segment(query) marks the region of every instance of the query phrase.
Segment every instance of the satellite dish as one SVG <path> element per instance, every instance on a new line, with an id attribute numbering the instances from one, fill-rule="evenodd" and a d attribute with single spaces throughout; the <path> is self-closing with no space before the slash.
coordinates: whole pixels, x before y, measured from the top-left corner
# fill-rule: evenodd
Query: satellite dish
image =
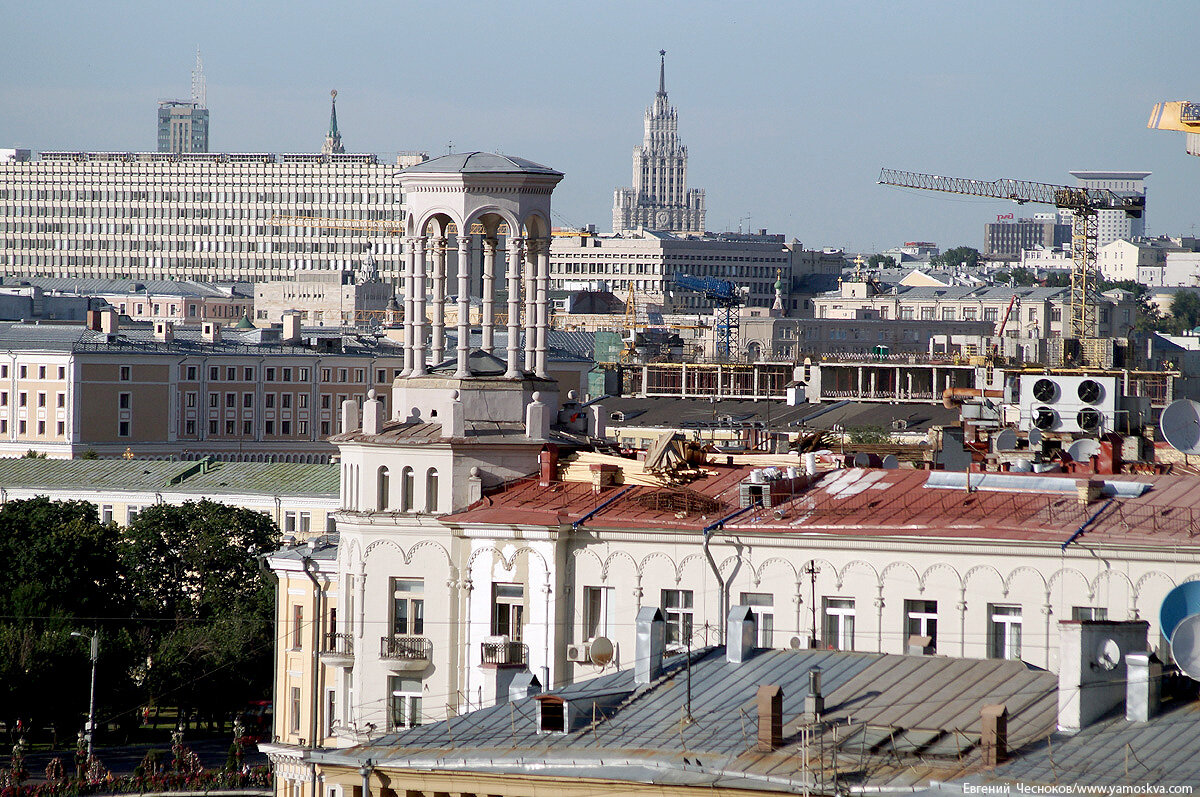
<path id="1" fill-rule="evenodd" d="M 1006 428 L 1002 430 L 992 438 L 992 447 L 994 452 L 1015 450 L 1017 447 L 1017 437 L 1015 432 L 1011 429 Z"/>
<path id="2" fill-rule="evenodd" d="M 1035 428 L 1030 430 L 1028 437 L 1028 443 L 1031 448 L 1040 446 L 1043 440 L 1043 435 L 1041 431 Z"/>
<path id="3" fill-rule="evenodd" d="M 1089 438 L 1085 438 L 1074 441 L 1067 449 L 1067 453 L 1075 462 L 1085 462 L 1095 455 L 1100 455 L 1100 446 L 1097 440 Z"/>
<path id="4" fill-rule="evenodd" d="M 1115 669 L 1121 661 L 1121 653 L 1120 648 L 1117 642 L 1111 638 L 1105 640 L 1099 647 L 1095 660 L 1095 664 L 1101 669 L 1108 671 Z"/>
<path id="5" fill-rule="evenodd" d="M 870 467 L 870 455 L 864 452 L 859 452 L 854 455 L 853 462 L 854 467 L 859 468 L 865 468 Z"/>
<path id="6" fill-rule="evenodd" d="M 899 468 L 899 460 L 894 454 L 888 454 L 883 459 L 881 464 L 882 468 L 891 470 Z"/>
<path id="7" fill-rule="evenodd" d="M 1090 379 L 1085 379 L 1079 383 L 1077 390 L 1077 394 L 1080 400 L 1089 404 L 1096 404 L 1103 396 L 1103 388 L 1097 381 Z"/>
<path id="8" fill-rule="evenodd" d="M 1185 454 L 1200 454 L 1200 403 L 1186 399 L 1180 399 L 1173 402 L 1162 411 L 1159 425 L 1164 437 L 1172 447 Z"/>
<path id="9" fill-rule="evenodd" d="M 1175 628 L 1170 643 L 1172 657 L 1182 672 L 1194 680 L 1200 680 L 1200 615 L 1193 614 L 1180 621 Z"/>
<path id="10" fill-rule="evenodd" d="M 1054 402 L 1058 395 L 1058 386 L 1052 379 L 1040 378 L 1033 383 L 1032 394 L 1037 401 L 1044 403 L 1050 403 Z"/>
<path id="11" fill-rule="evenodd" d="M 1190 581 L 1179 585 L 1172 589 L 1165 597 L 1160 607 L 1159 616 L 1160 632 L 1170 641 L 1175 628 L 1185 617 L 1200 614 L 1200 582 Z"/>
<path id="12" fill-rule="evenodd" d="M 609 639 L 601 636 L 592 639 L 589 648 L 589 659 L 592 664 L 596 666 L 602 667 L 612 662 L 615 651 L 613 644 Z"/>

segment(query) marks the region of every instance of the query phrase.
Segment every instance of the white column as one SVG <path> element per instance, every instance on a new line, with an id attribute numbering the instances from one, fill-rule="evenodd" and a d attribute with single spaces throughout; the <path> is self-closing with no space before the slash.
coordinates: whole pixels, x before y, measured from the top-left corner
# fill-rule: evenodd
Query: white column
<path id="1" fill-rule="evenodd" d="M 457 306 L 458 312 L 457 333 L 458 337 L 456 377 L 463 378 L 470 376 L 468 362 L 470 349 L 469 342 L 470 328 L 470 290 L 469 281 L 471 262 L 471 240 L 469 235 L 461 232 L 458 238 L 458 299 Z"/>
<path id="2" fill-rule="evenodd" d="M 521 378 L 521 372 L 518 360 L 519 355 L 520 315 L 521 274 L 523 262 L 522 253 L 522 239 L 518 237 L 510 237 L 508 243 L 508 280 L 507 369 L 505 374 L 506 378 Z"/>
<path id="3" fill-rule="evenodd" d="M 404 239 L 405 253 L 403 280 L 404 324 L 404 355 L 403 368 L 400 375 L 406 377 L 412 372 L 414 359 L 413 354 L 414 337 L 413 328 L 414 302 L 413 303 L 415 266 L 416 259 L 415 248 L 417 239 L 414 235 Z"/>
<path id="4" fill-rule="evenodd" d="M 410 376 L 422 376 L 426 375 L 425 338 L 426 312 L 426 239 L 423 235 L 415 241 L 415 268 L 413 282 L 413 346 L 413 366 Z"/>
<path id="5" fill-rule="evenodd" d="M 524 369 L 529 372 L 534 370 L 536 331 L 536 253 L 539 239 L 530 238 L 526 240 L 525 255 L 525 266 L 523 270 L 524 284 L 523 306 L 524 346 Z"/>
<path id="6" fill-rule="evenodd" d="M 444 326 L 445 316 L 446 257 L 447 239 L 443 237 L 439 237 L 434 240 L 433 259 L 433 278 L 432 282 L 433 294 L 432 300 L 433 306 L 431 353 L 432 364 L 436 365 L 441 363 L 444 358 L 445 348 Z"/>
<path id="7" fill-rule="evenodd" d="M 497 243 L 497 238 L 485 238 L 484 243 L 483 272 L 482 279 L 482 350 L 491 355 L 494 350 L 494 324 L 495 270 Z"/>
<path id="8" fill-rule="evenodd" d="M 550 241 L 546 238 L 538 240 L 536 267 L 536 337 L 534 369 L 536 376 L 548 379 L 547 360 L 547 344 L 549 317 L 548 298 L 549 276 L 549 257 Z"/>

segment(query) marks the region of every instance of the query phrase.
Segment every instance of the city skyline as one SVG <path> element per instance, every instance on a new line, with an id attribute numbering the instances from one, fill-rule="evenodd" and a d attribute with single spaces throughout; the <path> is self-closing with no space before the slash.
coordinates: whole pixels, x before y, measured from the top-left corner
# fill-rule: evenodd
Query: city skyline
<path id="1" fill-rule="evenodd" d="M 156 100 L 185 93 L 197 45 L 204 56 L 211 114 L 210 151 L 318 151 L 328 128 L 328 91 L 339 90 L 339 126 L 348 152 L 492 150 L 529 158 L 567 173 L 556 195 L 556 224 L 609 226 L 613 186 L 627 182 L 631 149 L 641 141 L 642 113 L 655 97 L 660 49 L 667 49 L 667 85 L 689 153 L 689 184 L 707 189 L 709 230 L 767 228 L 814 245 L 879 251 L 912 239 L 982 248 L 983 225 L 1014 205 L 875 186 L 880 166 L 987 179 L 1008 177 L 1069 184 L 1074 169 L 1150 170 L 1147 234 L 1192 234 L 1200 208 L 1193 182 L 1200 174 L 1178 138 L 1145 129 L 1154 101 L 1195 97 L 1177 54 L 1187 52 L 1188 6 L 1164 3 L 1130 21 L 1115 3 L 1053 6 L 1017 2 L 997 11 L 918 2 L 903 9 L 860 2 L 832 8 L 807 4 L 762 4 L 750 14 L 721 4 L 607 5 L 598 12 L 581 4 L 526 3 L 486 15 L 479 6 L 421 9 L 420 16 L 372 3 L 333 20 L 316 4 L 269 5 L 202 15 L 143 2 L 100 7 L 71 3 L 67 14 L 29 6 L 8 15 L 16 44 L 0 54 L 7 81 L 0 88 L 0 147 L 153 151 Z M 405 35 L 410 20 L 420 31 L 441 30 L 445 35 Z"/>

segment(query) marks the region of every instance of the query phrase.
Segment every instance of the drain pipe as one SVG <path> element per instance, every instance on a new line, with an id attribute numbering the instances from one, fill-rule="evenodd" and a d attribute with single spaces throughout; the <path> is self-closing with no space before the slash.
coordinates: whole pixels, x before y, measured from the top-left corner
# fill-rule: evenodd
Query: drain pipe
<path id="1" fill-rule="evenodd" d="M 590 511 L 572 523 L 572 532 L 577 532 L 581 526 L 604 509 L 632 490 L 633 486 L 625 488 Z"/>
<path id="2" fill-rule="evenodd" d="M 317 749 L 318 717 L 320 692 L 319 673 L 320 630 L 322 625 L 323 594 L 318 580 L 315 574 L 319 566 L 311 556 L 304 556 L 302 560 L 304 572 L 313 585 L 314 593 L 315 615 L 313 619 L 313 647 L 311 657 L 311 682 L 312 688 L 309 730 L 309 750 Z M 313 768 L 314 786 L 316 779 L 315 762 Z"/>
<path id="3" fill-rule="evenodd" d="M 1109 499 L 1106 503 L 1082 524 L 1061 546 L 1061 550 L 1065 550 L 1072 543 L 1085 533 L 1085 532 L 1108 508 L 1113 503 L 1115 499 Z"/>
<path id="4" fill-rule="evenodd" d="M 719 568 L 711 553 L 710 543 L 713 533 L 723 527 L 725 523 L 751 510 L 762 507 L 762 500 L 758 499 L 750 504 L 711 524 L 702 530 L 703 536 L 702 547 L 704 555 L 713 573 L 718 585 L 718 615 L 720 619 L 718 626 L 718 640 L 721 644 L 725 643 L 726 622 L 728 611 L 726 605 L 728 601 L 727 586 L 721 575 Z"/>

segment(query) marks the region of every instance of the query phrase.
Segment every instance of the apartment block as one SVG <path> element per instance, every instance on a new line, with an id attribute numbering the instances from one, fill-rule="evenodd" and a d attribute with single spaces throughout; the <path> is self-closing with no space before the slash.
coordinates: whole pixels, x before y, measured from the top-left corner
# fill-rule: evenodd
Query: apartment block
<path id="1" fill-rule="evenodd" d="M 397 279 L 401 269 L 401 238 L 388 232 L 403 220 L 402 195 L 394 176 L 399 166 L 367 154 L 43 152 L 39 159 L 0 158 L 0 272 L 25 276 L 150 280 L 181 279 L 214 282 L 259 282 L 289 278 L 295 270 L 348 269 L 373 256 L 383 277 Z M 399 162 L 406 165 L 413 158 L 402 155 Z"/>

